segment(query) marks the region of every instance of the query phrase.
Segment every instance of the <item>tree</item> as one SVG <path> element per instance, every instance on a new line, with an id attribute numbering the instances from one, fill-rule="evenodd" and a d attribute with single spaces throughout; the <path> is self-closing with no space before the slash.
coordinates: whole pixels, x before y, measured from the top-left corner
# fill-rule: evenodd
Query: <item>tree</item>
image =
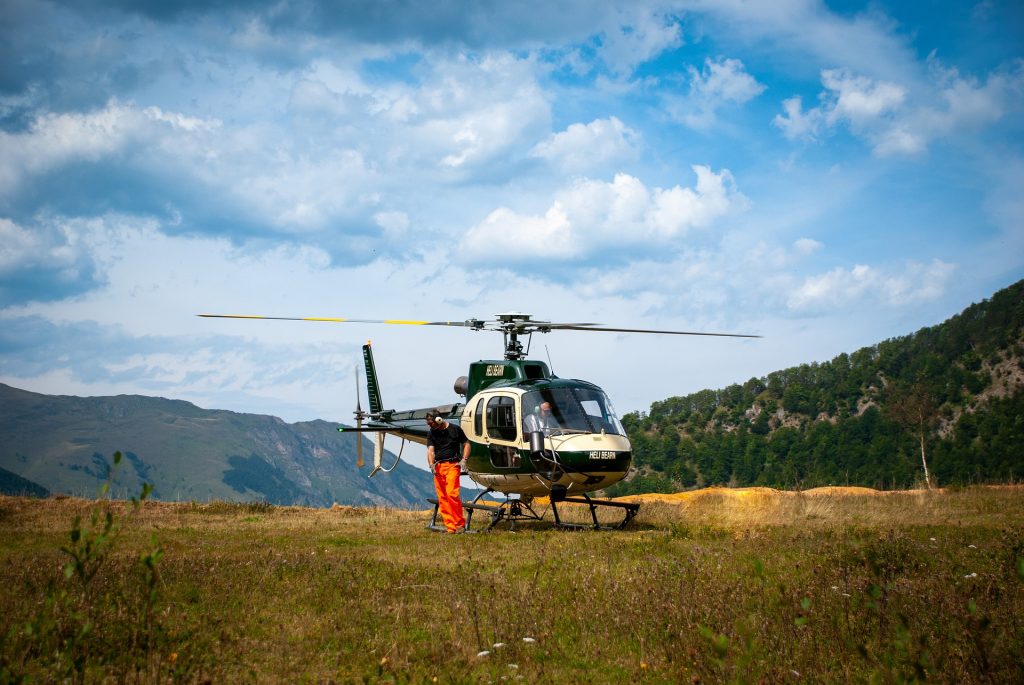
<path id="1" fill-rule="evenodd" d="M 904 430 L 912 433 L 919 441 L 922 464 L 926 486 L 932 489 L 926 456 L 926 444 L 927 436 L 937 417 L 935 399 L 921 380 L 908 385 L 895 385 L 884 408 L 889 418 L 899 424 Z"/>

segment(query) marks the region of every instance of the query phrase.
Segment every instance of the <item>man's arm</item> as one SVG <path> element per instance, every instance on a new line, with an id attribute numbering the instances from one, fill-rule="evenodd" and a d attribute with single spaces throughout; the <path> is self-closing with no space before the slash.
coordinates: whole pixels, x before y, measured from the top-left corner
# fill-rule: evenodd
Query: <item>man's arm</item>
<path id="1" fill-rule="evenodd" d="M 428 466 L 432 472 L 433 470 L 435 461 L 434 446 L 430 445 L 427 449 L 427 458 Z"/>

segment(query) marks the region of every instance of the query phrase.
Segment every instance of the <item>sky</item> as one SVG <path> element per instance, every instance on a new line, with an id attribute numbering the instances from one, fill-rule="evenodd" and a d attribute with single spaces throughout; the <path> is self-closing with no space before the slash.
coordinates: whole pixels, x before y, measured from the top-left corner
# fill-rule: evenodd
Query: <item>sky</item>
<path id="1" fill-rule="evenodd" d="M 199 313 L 458 321 L 517 310 L 546 321 L 593 322 L 618 327 L 758 334 L 752 340 L 583 332 L 535 334 L 530 356 L 551 361 L 556 375 L 592 381 L 606 389 L 619 412 L 646 411 L 654 401 L 743 381 L 798 364 L 823 361 L 942 321 L 1024 277 L 1024 7 L 1019 2 L 575 1 L 470 2 L 401 0 L 161 2 L 6 0 L 0 3 L 0 382 L 32 391 L 68 395 L 142 394 L 187 400 L 206 408 L 272 414 L 288 420 L 351 421 L 361 344 L 372 338 L 385 406 L 401 410 L 456 402 L 452 384 L 472 360 L 502 357 L 501 335 L 456 328 L 203 319 Z"/>

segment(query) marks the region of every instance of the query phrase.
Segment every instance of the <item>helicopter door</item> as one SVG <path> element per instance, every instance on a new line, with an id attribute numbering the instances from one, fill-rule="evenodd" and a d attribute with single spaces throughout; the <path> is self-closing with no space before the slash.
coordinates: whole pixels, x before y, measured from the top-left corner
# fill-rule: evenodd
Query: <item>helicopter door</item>
<path id="1" fill-rule="evenodd" d="M 516 420 L 518 413 L 516 397 L 500 395 L 487 399 L 486 410 L 486 434 L 489 440 L 489 451 L 492 465 L 497 468 L 515 468 L 520 466 L 520 457 L 516 442 L 518 435 Z"/>

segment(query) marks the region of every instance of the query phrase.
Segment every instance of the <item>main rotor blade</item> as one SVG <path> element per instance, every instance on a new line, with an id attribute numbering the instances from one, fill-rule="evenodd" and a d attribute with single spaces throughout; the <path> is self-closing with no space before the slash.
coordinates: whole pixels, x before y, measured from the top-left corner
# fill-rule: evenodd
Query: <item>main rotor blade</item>
<path id="1" fill-rule="evenodd" d="M 745 338 L 761 338 L 761 335 L 683 331 L 661 330 L 603 327 L 596 327 L 592 325 L 564 324 L 547 324 L 552 330 L 572 330 L 606 332 L 643 333 L 652 334 L 688 335 L 699 336 L 728 337 Z"/>
<path id="2" fill-rule="evenodd" d="M 534 332 L 549 332 L 555 330 L 568 330 L 700 336 L 746 338 L 760 338 L 764 336 L 748 334 L 718 333 L 609 327 L 594 323 L 560 323 L 529 320 L 514 321 L 470 319 L 463 321 L 427 321 L 394 319 L 384 320 L 331 317 L 284 317 L 252 315 L 199 314 L 200 317 L 209 318 L 251 319 L 345 323 L 386 324 L 465 327 L 477 330 L 514 331 L 518 334 L 524 335 Z"/>
<path id="3" fill-rule="evenodd" d="M 267 320 L 306 321 L 322 322 L 349 323 L 392 324 L 440 326 L 463 327 L 473 327 L 474 321 L 452 321 L 438 322 L 411 320 L 379 320 L 333 317 L 285 317 L 254 315 L 202 314 L 198 314 L 199 317 L 208 318 L 250 319 Z"/>

